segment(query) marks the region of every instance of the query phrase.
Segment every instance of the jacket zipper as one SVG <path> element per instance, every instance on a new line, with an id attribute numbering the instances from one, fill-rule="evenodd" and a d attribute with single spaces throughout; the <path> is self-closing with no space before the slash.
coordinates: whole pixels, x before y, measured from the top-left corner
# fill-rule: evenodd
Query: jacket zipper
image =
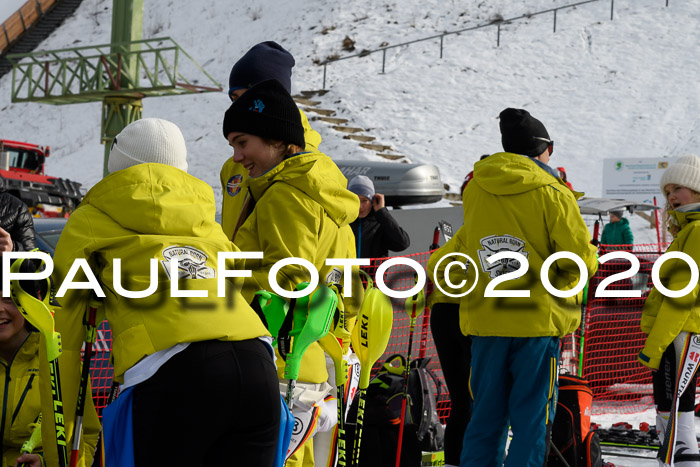
<path id="1" fill-rule="evenodd" d="M 0 429 L 0 455 L 4 456 L 4 437 L 6 420 L 7 410 L 7 402 L 11 377 L 10 378 L 11 366 L 16 356 L 19 351 L 31 334 L 28 334 L 25 339 L 16 350 L 14 354 L 10 360 L 7 364 L 0 362 L 5 368 L 6 373 L 4 393 L 3 398 L 3 402 L 2 415 Z"/>
<path id="2" fill-rule="evenodd" d="M 17 416 L 22 406 L 28 392 L 31 389 L 33 380 L 37 373 L 32 373 L 19 401 L 17 406 L 12 416 L 11 425 L 14 423 Z"/>

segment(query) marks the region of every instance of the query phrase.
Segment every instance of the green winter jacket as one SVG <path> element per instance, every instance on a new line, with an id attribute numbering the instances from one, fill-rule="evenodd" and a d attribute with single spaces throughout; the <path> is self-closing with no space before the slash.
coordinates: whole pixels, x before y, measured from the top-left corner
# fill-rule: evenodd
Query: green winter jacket
<path id="1" fill-rule="evenodd" d="M 240 164 L 234 161 L 232 156 L 224 164 L 220 172 L 220 180 L 222 185 L 223 193 L 221 217 L 221 223 L 224 231 L 229 239 L 231 239 L 242 207 L 245 196 L 245 190 L 243 190 L 243 181 L 249 178 L 247 170 Z M 321 137 L 319 133 L 312 129 L 304 112 L 299 108 L 302 124 L 304 128 L 305 149 L 308 151 L 318 151 L 321 141 Z"/>
<path id="2" fill-rule="evenodd" d="M 244 190 L 248 190 L 254 201 L 254 207 L 236 234 L 235 241 L 242 251 L 263 251 L 264 259 L 250 259 L 245 262 L 246 269 L 252 270 L 252 277 L 246 279 L 243 294 L 250 301 L 254 292 L 261 289 L 270 290 L 268 274 L 272 266 L 280 260 L 292 257 L 302 258 L 311 262 L 319 273 L 319 283 L 324 284 L 332 280 L 344 283 L 340 268 L 324 264 L 327 258 L 355 258 L 355 240 L 349 224 L 359 215 L 359 197 L 346 189 L 347 181 L 334 162 L 327 156 L 316 151 L 293 155 L 263 175 L 244 181 Z M 314 343 L 308 348 L 303 357 L 298 381 L 313 383 L 325 382 L 328 378 L 323 352 L 318 344 Z M 277 285 L 286 290 L 294 290 L 298 283 L 310 280 L 308 270 L 299 264 L 282 268 L 277 275 Z M 354 267 L 352 298 L 344 298 L 346 317 L 353 318 L 357 315 L 362 298 L 362 292 L 358 269 Z M 278 359 L 278 376 L 284 373 L 283 359 Z M 345 336 L 344 343 L 350 340 Z"/>
<path id="3" fill-rule="evenodd" d="M 12 467 L 20 454 L 20 450 L 24 442 L 28 440 L 36 426 L 36 422 L 41 410 L 39 386 L 38 382 L 39 370 L 39 334 L 32 331 L 21 345 L 10 362 L 0 361 L 0 369 L 2 385 L 0 389 L 0 396 L 3 402 L 2 409 L 2 421 L 0 438 L 2 442 L 2 467 Z M 43 456 L 43 450 L 40 442 L 32 453 Z"/>
<path id="4" fill-rule="evenodd" d="M 700 304 L 698 298 L 700 287 L 696 282 L 694 290 L 682 297 L 674 298 L 666 296 L 654 287 L 645 302 L 641 320 L 641 328 L 648 336 L 644 346 L 638 356 L 639 362 L 653 369 L 658 369 L 663 353 L 681 331 L 700 334 Z M 683 212 L 669 211 L 670 216 L 677 220 L 681 229 L 666 252 L 678 251 L 688 254 L 696 263 L 700 264 L 700 211 Z M 660 282 L 669 290 L 681 290 L 690 283 L 690 268 L 683 260 L 671 259 L 662 264 L 659 275 Z"/>
<path id="5" fill-rule="evenodd" d="M 204 182 L 176 168 L 162 164 L 148 163 L 117 171 L 104 178 L 91 189 L 69 219 L 57 245 L 54 259 L 56 284 L 61 284 L 75 259 L 87 259 L 106 296 L 101 308 L 109 322 L 113 338 L 112 355 L 115 380 L 121 382 L 125 372 L 144 357 L 177 344 L 215 339 L 227 341 L 238 341 L 270 335 L 261 321 L 240 293 L 242 278 L 226 280 L 225 298 L 218 298 L 217 279 L 221 266 L 217 257 L 219 252 L 238 251 L 215 220 L 215 203 L 212 188 Z M 55 314 L 55 327 L 62 335 L 63 352 L 60 358 L 65 427 L 70 446 L 80 372 L 80 353 L 85 333 L 83 322 L 90 296 L 88 290 L 69 290 L 59 301 L 62 306 Z M 114 283 L 116 257 L 122 259 L 121 286 L 130 291 L 145 291 L 150 285 L 150 259 L 156 259 L 158 284 L 156 292 L 145 298 L 127 298 L 116 292 Z M 179 289 L 206 291 L 208 298 L 180 298 L 171 296 L 170 262 L 174 257 L 179 261 Z M 43 414 L 51 413 L 51 393 L 49 373 L 42 362 L 41 384 Z M 46 437 L 54 428 L 52 417 L 43 417 L 42 429 Z M 226 269 L 242 269 L 242 262 L 230 260 Z M 49 449 L 55 454 L 56 448 L 49 443 L 45 447 L 48 465 L 58 465 L 49 461 Z M 87 397 L 86 415 L 95 414 L 91 399 Z M 83 272 L 74 277 L 74 282 L 87 282 Z"/>
<path id="6" fill-rule="evenodd" d="M 634 241 L 633 234 L 629 225 L 628 219 L 623 218 L 616 222 L 611 222 L 606 225 L 601 236 L 600 244 L 607 245 L 632 245 Z"/>
<path id="7" fill-rule="evenodd" d="M 590 243 L 590 234 L 580 214 L 575 195 L 548 166 L 528 157 L 510 153 L 497 153 L 476 163 L 472 181 L 467 185 L 464 194 L 464 225 L 460 232 L 464 251 L 477 265 L 479 274 L 477 283 L 473 291 L 461 299 L 460 307 L 462 331 L 464 335 L 522 337 L 563 336 L 574 331 L 580 323 L 582 292 L 570 298 L 558 298 L 546 291 L 540 277 L 541 264 L 555 252 L 570 252 L 578 256 L 585 265 L 586 273 L 582 280 L 578 265 L 571 260 L 559 260 L 550 267 L 547 274 L 552 286 L 560 290 L 568 290 L 591 277 L 597 269 L 596 250 Z M 486 261 L 488 257 L 502 251 L 518 252 L 526 256 L 530 266 L 522 277 L 509 280 L 496 286 L 496 291 L 515 290 L 529 291 L 529 297 L 485 298 L 485 291 L 494 279 L 505 273 L 517 270 L 521 264 L 513 259 L 490 264 Z M 474 266 L 470 265 L 467 277 L 469 287 L 475 282 Z"/>

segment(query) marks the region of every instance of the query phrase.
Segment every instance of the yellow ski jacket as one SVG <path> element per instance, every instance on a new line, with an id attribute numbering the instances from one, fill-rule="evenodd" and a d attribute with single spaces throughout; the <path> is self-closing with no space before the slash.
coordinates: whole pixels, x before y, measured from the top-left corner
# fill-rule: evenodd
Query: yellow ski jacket
<path id="1" fill-rule="evenodd" d="M 115 379 L 122 382 L 124 372 L 146 356 L 180 343 L 210 340 L 238 341 L 270 335 L 261 321 L 240 293 L 242 279 L 226 279 L 225 298 L 217 297 L 217 279 L 223 267 L 217 260 L 217 253 L 239 251 L 228 239 L 215 219 L 215 202 L 211 186 L 181 170 L 162 164 L 148 163 L 113 172 L 96 184 L 87 194 L 64 228 L 55 252 L 55 278 L 60 286 L 75 259 L 86 259 L 105 294 L 101 309 L 109 322 L 113 341 L 112 355 Z M 70 446 L 80 372 L 80 352 L 85 334 L 83 323 L 91 292 L 87 290 L 68 290 L 64 297 L 57 297 L 62 306 L 55 314 L 55 329 L 62 334 L 63 350 L 60 361 L 66 431 Z M 117 291 L 114 284 L 116 259 L 121 259 L 121 286 L 130 292 L 147 290 L 150 283 L 150 259 L 156 260 L 157 290 L 147 298 L 127 298 Z M 206 291 L 208 298 L 172 297 L 170 274 L 172 260 L 178 258 L 179 290 Z M 44 413 L 50 413 L 51 396 L 48 371 L 42 362 L 42 407 Z M 52 417 L 44 417 L 45 435 L 54 429 Z M 231 261 L 226 264 L 228 270 L 242 268 L 242 261 Z M 84 271 L 75 276 L 74 282 L 87 282 Z M 94 411 L 89 397 L 86 413 Z M 47 461 L 50 445 L 46 445 Z"/>
<path id="2" fill-rule="evenodd" d="M 344 283 L 341 267 L 325 265 L 326 258 L 355 258 L 354 237 L 349 224 L 359 215 L 359 197 L 346 189 L 347 181 L 333 161 L 325 155 L 318 152 L 309 152 L 291 156 L 263 175 L 245 180 L 244 189 L 249 191 L 254 201 L 254 207 L 237 233 L 235 241 L 242 251 L 263 251 L 264 259 L 246 259 L 246 269 L 252 270 L 252 277 L 246 279 L 243 293 L 248 301 L 254 292 L 261 289 L 271 290 L 267 277 L 271 267 L 280 260 L 292 257 L 302 258 L 311 262 L 319 273 L 319 282 L 323 284 L 333 281 Z M 302 360 L 299 381 L 314 383 L 323 383 L 328 379 L 323 352 L 317 343 L 308 348 Z M 281 269 L 277 275 L 277 285 L 286 290 L 294 290 L 297 284 L 310 279 L 307 269 L 299 265 L 290 265 Z M 344 298 L 346 317 L 351 319 L 357 315 L 362 297 L 361 283 L 358 279 L 359 273 L 355 267 L 353 271 L 352 299 Z M 279 377 L 284 373 L 283 360 L 277 359 Z"/>
<path id="3" fill-rule="evenodd" d="M 650 293 L 645 302 L 641 320 L 641 330 L 648 335 L 645 344 L 638 356 L 639 362 L 653 369 L 658 369 L 663 353 L 680 332 L 700 333 L 700 307 L 699 296 L 700 286 L 696 283 L 694 289 L 683 297 L 673 298 L 665 295 L 655 288 Z M 700 264 L 700 211 L 683 212 L 669 211 L 670 215 L 677 220 L 681 229 L 666 252 L 682 252 L 688 254 L 696 264 Z M 661 283 L 668 289 L 677 291 L 686 287 L 690 282 L 690 269 L 685 261 L 677 259 L 669 259 L 661 266 L 659 277 Z"/>
<path id="4" fill-rule="evenodd" d="M 464 225 L 459 234 L 465 252 L 477 265 L 470 264 L 467 276 L 467 288 L 474 284 L 475 269 L 479 269 L 478 281 L 473 291 L 461 299 L 460 313 L 465 315 L 460 321 L 464 335 L 519 337 L 563 336 L 574 331 L 580 325 L 582 292 L 570 298 L 558 298 L 548 292 L 544 287 L 540 273 L 544 261 L 555 252 L 570 252 L 578 256 L 585 264 L 586 274 L 582 279 L 578 264 L 571 260 L 557 260 L 545 274 L 553 287 L 562 291 L 574 288 L 580 280 L 584 282 L 597 271 L 596 248 L 590 244 L 590 234 L 580 214 L 575 195 L 547 165 L 525 156 L 509 153 L 497 153 L 475 164 L 474 177 L 464 191 Z M 497 285 L 493 280 L 504 274 L 516 271 L 522 264 L 516 260 L 503 260 L 490 264 L 487 259 L 498 252 L 512 252 L 524 255 L 529 263 L 527 271 Z M 529 297 L 485 297 L 488 287 L 495 287 L 496 291 L 529 291 Z"/>
<path id="5" fill-rule="evenodd" d="M 32 331 L 21 345 L 10 362 L 0 361 L 0 369 L 2 385 L 0 389 L 0 396 L 3 402 L 2 411 L 2 423 L 0 427 L 2 444 L 2 467 L 13 467 L 22 447 L 23 443 L 29 439 L 36 425 L 41 409 L 38 379 L 39 379 L 39 334 Z M 96 445 L 96 439 L 100 424 L 93 426 L 91 443 Z M 44 455 L 41 443 L 34 448 L 33 454 Z"/>
<path id="6" fill-rule="evenodd" d="M 230 157 L 224 164 L 220 172 L 220 178 L 223 191 L 222 211 L 221 222 L 224 231 L 229 239 L 231 239 L 242 207 L 245 196 L 245 190 L 243 190 L 243 182 L 249 178 L 247 172 L 242 165 L 233 161 L 233 157 Z M 321 141 L 321 137 L 319 133 L 312 129 L 304 112 L 300 108 L 299 110 L 304 130 L 304 137 L 307 151 L 318 151 Z"/>

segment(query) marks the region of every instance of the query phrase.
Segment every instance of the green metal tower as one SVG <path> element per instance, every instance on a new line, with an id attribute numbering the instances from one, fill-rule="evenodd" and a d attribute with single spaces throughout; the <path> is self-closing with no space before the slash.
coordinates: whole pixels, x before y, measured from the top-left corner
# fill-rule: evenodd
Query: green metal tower
<path id="1" fill-rule="evenodd" d="M 102 101 L 101 141 L 105 146 L 103 173 L 107 175 L 107 160 L 112 140 L 128 124 L 142 117 L 143 97 L 175 95 L 222 91 L 221 86 L 170 37 L 142 40 L 143 0 L 113 0 L 111 44 L 106 44 L 24 54 L 11 54 L 6 57 L 13 65 L 12 102 L 36 102 L 58 105 Z M 210 85 L 202 86 L 197 83 L 204 78 Z M 192 77 L 189 81 L 184 74 Z"/>

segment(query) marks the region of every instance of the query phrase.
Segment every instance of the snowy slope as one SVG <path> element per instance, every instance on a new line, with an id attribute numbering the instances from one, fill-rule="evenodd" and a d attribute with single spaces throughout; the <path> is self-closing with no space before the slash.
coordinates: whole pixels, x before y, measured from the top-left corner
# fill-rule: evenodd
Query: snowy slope
<path id="1" fill-rule="evenodd" d="M 495 27 L 444 38 L 444 58 L 440 60 L 438 40 L 388 51 L 386 73 L 381 75 L 381 54 L 331 64 L 328 68 L 329 93 L 321 99 L 326 107 L 333 107 L 416 163 L 435 163 L 453 192 L 481 154 L 500 150 L 497 114 L 506 106 L 525 107 L 544 122 L 556 144 L 552 165 L 564 165 L 575 188 L 595 197 L 601 194 L 603 157 L 647 157 L 697 152 L 700 145 L 698 61 L 700 2 L 671 2 L 667 9 L 662 0 L 615 1 L 615 21 L 610 21 L 610 1 L 601 1 L 558 12 L 556 34 L 552 34 L 552 14 L 544 15 L 502 26 L 501 46 L 497 48 Z M 375 2 L 368 0 L 211 1 L 204 3 L 175 0 L 151 0 L 145 1 L 144 38 L 171 36 L 226 88 L 228 73 L 233 62 L 253 44 L 270 39 L 280 42 L 295 55 L 294 91 L 321 88 L 322 69 L 312 63 L 335 54 L 348 55 L 340 49 L 346 35 L 355 40 L 357 51 L 485 23 L 499 16 L 509 18 L 573 2 L 560 0 L 477 1 L 413 0 Z M 76 179 L 90 187 L 101 177 L 103 148 L 100 144 L 100 103 L 56 107 L 36 104 L 10 104 L 11 76 L 0 79 L 0 136 L 52 145 L 53 153 L 46 166 L 51 173 Z M 230 152 L 220 130 L 222 116 L 229 103 L 224 93 L 144 100 L 144 116 L 169 118 L 182 128 L 190 153 L 190 172 L 218 188 L 218 170 Z M 110 38 L 111 0 L 85 0 L 77 13 L 40 47 L 48 49 L 106 43 Z M 324 137 L 321 149 L 335 159 L 379 159 L 321 123 L 314 124 Z M 652 241 L 656 234 L 645 228 L 641 240 Z M 636 232 L 645 224 L 640 220 L 632 222 Z"/>

